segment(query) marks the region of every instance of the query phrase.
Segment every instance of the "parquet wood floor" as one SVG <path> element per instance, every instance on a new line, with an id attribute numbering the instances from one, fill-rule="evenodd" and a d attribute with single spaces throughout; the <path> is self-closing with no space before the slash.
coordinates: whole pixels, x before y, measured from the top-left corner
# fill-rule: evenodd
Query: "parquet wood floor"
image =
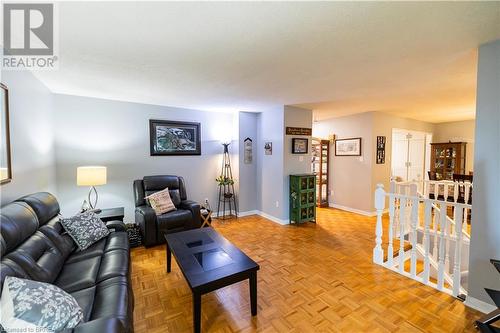
<path id="1" fill-rule="evenodd" d="M 220 223 L 215 221 L 212 226 L 261 265 L 258 275 L 258 315 L 251 318 L 250 311 L 248 281 L 242 282 L 202 296 L 202 331 L 209 332 L 475 332 L 472 322 L 481 314 L 466 307 L 458 300 L 372 263 L 372 251 L 374 244 L 375 219 L 333 209 L 318 209 L 318 224 L 281 226 L 258 216 L 249 216 Z M 172 263 L 172 273 L 166 274 L 165 246 L 132 249 L 132 281 L 135 298 L 134 320 L 136 333 L 173 332 L 192 332 L 192 304 L 190 291 L 174 259 Z"/>

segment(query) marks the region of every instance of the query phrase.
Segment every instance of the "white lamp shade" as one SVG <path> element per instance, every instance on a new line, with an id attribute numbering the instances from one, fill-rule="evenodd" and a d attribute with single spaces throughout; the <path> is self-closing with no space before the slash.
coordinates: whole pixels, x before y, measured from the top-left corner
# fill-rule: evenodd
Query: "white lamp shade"
<path id="1" fill-rule="evenodd" d="M 77 168 L 77 186 L 90 186 L 105 185 L 107 181 L 107 168 L 103 166 L 85 166 Z"/>

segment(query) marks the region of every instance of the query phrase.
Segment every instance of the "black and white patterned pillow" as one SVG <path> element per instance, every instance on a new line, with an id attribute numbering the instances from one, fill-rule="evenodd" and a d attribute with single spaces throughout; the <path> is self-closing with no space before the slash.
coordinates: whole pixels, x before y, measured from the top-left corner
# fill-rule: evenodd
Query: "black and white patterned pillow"
<path id="1" fill-rule="evenodd" d="M 46 283 L 13 277 L 7 276 L 5 280 L 0 301 L 0 323 L 7 332 L 58 332 L 65 329 L 71 329 L 78 325 L 83 319 L 83 313 L 75 298 L 56 286 Z"/>
<path id="2" fill-rule="evenodd" d="M 96 214 L 92 212 L 84 212 L 69 218 L 61 218 L 60 222 L 64 228 L 77 244 L 80 250 L 84 250 L 86 249 L 99 240 L 105 237 L 110 233 L 106 226 Z"/>

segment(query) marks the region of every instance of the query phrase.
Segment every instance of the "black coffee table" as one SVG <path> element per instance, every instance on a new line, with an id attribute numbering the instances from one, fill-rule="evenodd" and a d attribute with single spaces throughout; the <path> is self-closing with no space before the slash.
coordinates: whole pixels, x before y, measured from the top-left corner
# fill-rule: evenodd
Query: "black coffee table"
<path id="1" fill-rule="evenodd" d="M 201 295 L 249 278 L 251 309 L 252 316 L 257 315 L 257 272 L 259 265 L 226 239 L 216 232 L 212 227 L 208 227 L 165 235 L 167 254 L 167 272 L 171 272 L 171 254 L 173 254 L 192 292 L 193 298 L 193 318 L 194 332 L 198 333 L 201 329 Z"/>

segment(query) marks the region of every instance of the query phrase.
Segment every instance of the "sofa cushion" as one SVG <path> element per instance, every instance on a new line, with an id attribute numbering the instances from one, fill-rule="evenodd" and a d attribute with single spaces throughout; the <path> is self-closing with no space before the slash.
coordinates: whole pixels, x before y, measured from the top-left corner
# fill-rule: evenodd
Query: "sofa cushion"
<path id="1" fill-rule="evenodd" d="M 91 316 L 92 312 L 95 295 L 96 290 L 96 286 L 91 286 L 93 287 L 83 289 L 76 291 L 72 292 L 71 294 L 75 299 L 79 305 L 82 310 L 83 316 L 83 321 L 85 322 L 89 320 Z"/>
<path id="2" fill-rule="evenodd" d="M 41 232 L 37 231 L 22 244 L 13 251 L 5 256 L 5 258 L 12 260 L 26 272 L 31 279 L 39 281 L 52 283 L 57 277 L 69 253 L 61 253 L 57 247 Z"/>
<path id="3" fill-rule="evenodd" d="M 76 245 L 73 239 L 66 232 L 59 221 L 59 217 L 57 216 L 38 229 L 45 235 L 49 238 L 49 239 L 59 250 L 62 254 L 66 257 L 76 249 Z"/>
<path id="4" fill-rule="evenodd" d="M 65 264 L 60 274 L 55 282 L 56 285 L 68 292 L 72 292 L 91 287 L 95 285 L 101 262 L 101 256 L 89 258 L 84 260 L 71 263 Z"/>
<path id="5" fill-rule="evenodd" d="M 114 277 L 120 276 L 127 277 L 129 270 L 129 255 L 128 251 L 124 250 L 114 250 L 104 253 L 102 258 L 100 267 L 98 275 L 96 281 L 99 282 Z"/>
<path id="6" fill-rule="evenodd" d="M 80 250 L 84 250 L 86 249 L 99 240 L 105 237 L 110 233 L 106 226 L 94 212 L 85 212 L 69 218 L 61 218 L 60 221 L 64 228 L 77 244 Z"/>
<path id="7" fill-rule="evenodd" d="M 40 225 L 44 225 L 59 214 L 60 210 L 59 204 L 56 198 L 51 194 L 47 192 L 40 192 L 32 194 L 23 197 L 15 201 L 19 201 L 27 203 L 35 212 L 38 218 Z"/>
<path id="8" fill-rule="evenodd" d="M 191 212 L 187 210 L 177 210 L 172 212 L 171 212 L 157 216 L 158 234 L 162 234 L 167 230 L 182 227 L 191 220 L 192 216 Z"/>
<path id="9" fill-rule="evenodd" d="M 180 191 L 177 189 L 173 190 L 169 190 L 169 192 L 172 202 L 175 206 L 177 209 L 181 202 Z"/>
<path id="10" fill-rule="evenodd" d="M 73 297 L 56 286 L 47 283 L 8 276 L 5 281 L 0 304 L 2 326 L 8 331 L 45 331 L 58 332 L 64 329 L 70 329 L 75 327 L 83 320 L 83 314 L 81 308 Z"/>
<path id="11" fill-rule="evenodd" d="M 104 248 L 104 252 L 107 252 L 119 249 L 125 250 L 128 252 L 130 247 L 127 232 L 112 232 L 106 239 L 106 243 Z"/>
<path id="12" fill-rule="evenodd" d="M 1 254 L 4 254 L 11 251 L 23 242 L 37 230 L 39 225 L 38 219 L 32 208 L 27 204 L 23 202 L 13 202 L 2 207 L 0 211 Z"/>
<path id="13" fill-rule="evenodd" d="M 104 254 L 104 250 L 106 245 L 107 240 L 108 239 L 104 238 L 93 244 L 91 246 L 86 249 L 82 251 L 78 251 L 74 252 L 70 255 L 66 261 L 66 264 L 72 263 L 90 258 L 99 256 L 100 257 Z"/>
<path id="14" fill-rule="evenodd" d="M 129 290 L 129 282 L 126 277 L 116 277 L 102 281 L 97 284 L 92 313 L 90 319 L 92 320 L 109 317 L 117 317 L 124 322 L 126 327 L 130 327 L 129 323 L 132 319 L 129 315 L 128 311 L 132 296 Z"/>

